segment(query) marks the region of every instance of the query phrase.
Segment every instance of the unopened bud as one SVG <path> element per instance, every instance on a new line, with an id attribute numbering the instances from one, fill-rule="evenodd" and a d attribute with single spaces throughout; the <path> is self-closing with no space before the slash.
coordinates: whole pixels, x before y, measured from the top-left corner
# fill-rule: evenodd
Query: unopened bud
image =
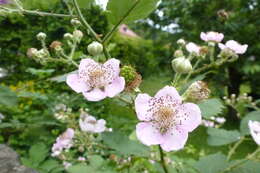
<path id="1" fill-rule="evenodd" d="M 210 92 L 210 91 L 207 84 L 205 82 L 201 81 L 197 81 L 190 85 L 190 86 L 184 94 L 184 96 L 183 96 L 186 101 L 196 102 L 200 102 L 204 100 L 209 98 Z"/>
<path id="2" fill-rule="evenodd" d="M 56 50 L 60 50 L 62 45 L 62 43 L 58 41 L 53 41 L 50 46 L 50 48 Z"/>
<path id="3" fill-rule="evenodd" d="M 81 22 L 77 19 L 72 19 L 71 22 L 72 25 L 76 27 L 80 26 L 81 24 Z"/>
<path id="4" fill-rule="evenodd" d="M 186 45 L 186 41 L 183 39 L 179 39 L 178 41 L 177 39 L 177 44 L 181 46 L 185 46 Z"/>
<path id="5" fill-rule="evenodd" d="M 192 71 L 192 66 L 190 62 L 190 60 L 189 60 L 184 57 L 180 57 L 175 59 L 172 61 L 172 66 L 175 71 L 175 72 L 180 73 L 190 73 L 188 72 Z"/>
<path id="6" fill-rule="evenodd" d="M 37 51 L 35 55 L 37 58 L 43 58 L 47 56 L 48 54 L 44 49 L 40 49 L 42 50 Z"/>
<path id="7" fill-rule="evenodd" d="M 65 39 L 69 40 L 73 39 L 73 35 L 69 33 L 65 33 L 64 36 Z"/>
<path id="8" fill-rule="evenodd" d="M 98 55 L 102 53 L 103 51 L 103 45 L 100 43 L 95 41 L 93 42 L 90 44 L 89 44 L 87 49 L 90 54 L 96 56 L 94 55 Z"/>
<path id="9" fill-rule="evenodd" d="M 176 50 L 174 54 L 174 57 L 179 58 L 179 57 L 183 57 L 184 55 L 182 50 Z"/>
<path id="10" fill-rule="evenodd" d="M 46 38 L 47 37 L 45 33 L 41 32 L 36 35 L 38 36 L 36 36 L 39 41 L 44 41 Z"/>
<path id="11" fill-rule="evenodd" d="M 27 55 L 30 59 L 31 58 L 35 57 L 38 51 L 36 48 L 29 48 L 27 51 Z"/>
<path id="12" fill-rule="evenodd" d="M 73 33 L 73 37 L 78 41 L 80 41 L 82 39 L 83 35 L 83 33 L 79 30 L 75 30 Z"/>
<path id="13" fill-rule="evenodd" d="M 227 58 L 237 56 L 231 49 L 227 48 L 226 48 L 222 50 L 219 56 L 222 58 Z"/>

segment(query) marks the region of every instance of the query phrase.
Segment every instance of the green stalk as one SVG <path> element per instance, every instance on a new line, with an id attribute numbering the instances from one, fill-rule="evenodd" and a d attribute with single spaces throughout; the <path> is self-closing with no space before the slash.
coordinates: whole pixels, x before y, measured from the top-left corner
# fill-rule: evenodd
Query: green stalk
<path id="1" fill-rule="evenodd" d="M 104 43 L 108 41 L 115 31 L 117 30 L 118 26 L 122 24 L 122 23 L 129 15 L 136 7 L 139 3 L 140 1 L 141 0 L 136 0 L 136 1 L 133 5 L 126 13 L 119 21 L 112 29 L 104 38 L 102 42 Z"/>

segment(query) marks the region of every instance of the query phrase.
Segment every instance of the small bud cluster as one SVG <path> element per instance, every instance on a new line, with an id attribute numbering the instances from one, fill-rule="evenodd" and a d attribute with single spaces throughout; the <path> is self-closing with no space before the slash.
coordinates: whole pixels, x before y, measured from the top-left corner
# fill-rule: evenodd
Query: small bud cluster
<path id="1" fill-rule="evenodd" d="M 254 102 L 253 98 L 246 93 L 242 94 L 237 96 L 236 94 L 231 94 L 229 97 L 225 96 L 224 95 L 223 99 L 226 104 L 238 109 L 241 106 L 239 105 L 244 105 L 246 104 L 254 108 L 257 108 L 257 104 L 258 103 Z M 240 113 L 238 113 L 238 116 L 240 116 Z"/>
<path id="2" fill-rule="evenodd" d="M 72 113 L 72 109 L 67 107 L 65 104 L 59 104 L 55 106 L 54 111 L 55 111 L 54 116 L 56 119 L 62 122 L 67 122 L 69 121 L 69 117 L 70 117 Z"/>
<path id="3" fill-rule="evenodd" d="M 204 119 L 202 120 L 201 125 L 205 126 L 206 127 L 210 127 L 217 128 L 224 124 L 226 121 L 227 120 L 223 117 L 210 117 L 210 119 L 206 119 L 208 120 Z"/>

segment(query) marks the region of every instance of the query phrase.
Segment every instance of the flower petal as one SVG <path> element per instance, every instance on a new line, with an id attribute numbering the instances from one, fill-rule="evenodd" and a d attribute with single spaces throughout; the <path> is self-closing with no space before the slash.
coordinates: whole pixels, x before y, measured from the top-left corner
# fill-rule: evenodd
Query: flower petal
<path id="1" fill-rule="evenodd" d="M 155 128 L 151 122 L 141 122 L 143 123 L 138 123 L 136 127 L 136 133 L 137 137 L 143 144 L 147 145 L 147 146 L 160 144 L 162 141 L 162 136 L 160 132 Z"/>
<path id="2" fill-rule="evenodd" d="M 260 144 L 260 122 L 256 121 L 249 120 L 248 124 L 250 131 L 250 133 L 254 140 L 259 146 Z"/>
<path id="3" fill-rule="evenodd" d="M 168 152 L 170 151 L 174 151 L 182 149 L 187 141 L 188 137 L 188 132 L 187 132 L 180 130 L 174 129 L 170 129 L 172 130 L 163 135 L 163 143 L 160 144 L 163 150 Z"/>
<path id="4" fill-rule="evenodd" d="M 108 97 L 113 97 L 115 96 L 124 90 L 125 84 L 125 79 L 123 77 L 119 77 L 117 78 L 109 85 L 105 86 L 105 92 Z"/>
<path id="5" fill-rule="evenodd" d="M 165 87 L 158 91 L 155 96 L 156 98 L 165 97 L 169 96 L 173 98 L 176 103 L 177 104 L 181 104 L 182 100 L 182 99 L 178 92 L 177 91 L 174 87 L 166 86 Z"/>
<path id="6" fill-rule="evenodd" d="M 98 65 L 100 65 L 92 59 L 90 58 L 85 58 L 87 59 L 83 59 L 80 61 L 79 70 L 80 71 L 87 71 L 88 68 L 91 67 Z"/>
<path id="7" fill-rule="evenodd" d="M 179 125 L 176 125 L 180 128 L 185 131 L 191 132 L 192 131 L 200 125 L 202 120 L 200 108 L 195 104 L 191 103 L 186 103 L 181 105 L 177 108 L 179 113 L 178 114 L 176 117 L 178 117 L 177 120 L 177 121 Z"/>
<path id="8" fill-rule="evenodd" d="M 110 59 L 103 64 L 105 68 L 110 67 L 112 69 L 115 74 L 113 75 L 118 76 L 120 72 L 120 61 L 114 58 L 113 58 L 111 59 Z"/>
<path id="9" fill-rule="evenodd" d="M 222 50 L 224 49 L 227 48 L 224 44 L 220 43 L 219 42 L 218 47 Z"/>
<path id="10" fill-rule="evenodd" d="M 71 74 L 67 76 L 66 82 L 72 89 L 78 93 L 83 92 L 89 90 L 89 86 L 83 81 L 81 80 L 77 74 Z"/>
<path id="11" fill-rule="evenodd" d="M 149 107 L 149 100 L 152 98 L 147 94 L 138 94 L 138 95 L 135 100 L 135 110 L 137 114 L 138 119 L 142 121 L 149 121 L 151 118 L 151 113 L 150 115 L 148 111 Z"/>
<path id="12" fill-rule="evenodd" d="M 99 101 L 105 98 L 106 98 L 106 93 L 100 89 L 98 88 L 94 88 L 94 89 L 88 92 L 86 91 L 87 92 L 83 92 L 83 94 L 88 101 Z"/>
<path id="13" fill-rule="evenodd" d="M 98 120 L 96 125 L 95 126 L 95 131 L 96 133 L 100 133 L 105 131 L 106 127 L 105 128 L 106 121 L 102 119 Z"/>
<path id="14" fill-rule="evenodd" d="M 204 41 L 208 41 L 207 38 L 207 37 L 206 33 L 202 32 L 201 31 L 200 38 Z"/>

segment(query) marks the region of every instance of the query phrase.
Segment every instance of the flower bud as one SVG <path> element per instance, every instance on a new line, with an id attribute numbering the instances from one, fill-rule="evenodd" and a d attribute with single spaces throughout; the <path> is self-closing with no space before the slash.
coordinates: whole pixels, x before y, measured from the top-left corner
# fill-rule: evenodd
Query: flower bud
<path id="1" fill-rule="evenodd" d="M 224 58 L 228 58 L 232 57 L 236 58 L 237 56 L 237 54 L 233 51 L 231 49 L 225 48 L 226 49 L 222 49 L 221 54 L 220 52 L 219 57 Z"/>
<path id="2" fill-rule="evenodd" d="M 98 55 L 102 53 L 103 51 L 103 45 L 98 42 L 95 41 L 93 42 L 90 44 L 89 44 L 87 49 L 90 54 L 96 56 L 94 55 Z"/>
<path id="3" fill-rule="evenodd" d="M 47 37 L 45 33 L 41 32 L 36 35 L 38 36 L 36 36 L 39 41 L 44 41 L 46 38 Z"/>
<path id="4" fill-rule="evenodd" d="M 65 39 L 68 40 L 72 40 L 73 39 L 73 35 L 69 33 L 65 33 L 64 36 Z"/>
<path id="5" fill-rule="evenodd" d="M 62 43 L 58 41 L 53 41 L 50 46 L 50 48 L 56 50 L 57 51 L 61 49 Z"/>
<path id="6" fill-rule="evenodd" d="M 37 51 L 35 55 L 37 58 L 43 58 L 49 55 L 48 54 L 44 49 L 40 49 L 42 50 Z"/>
<path id="7" fill-rule="evenodd" d="M 210 94 L 210 91 L 206 83 L 202 81 L 197 81 L 190 85 L 190 86 L 184 94 L 183 96 L 186 101 L 187 101 L 196 102 L 194 103 L 200 102 L 208 98 Z"/>
<path id="8" fill-rule="evenodd" d="M 172 61 L 172 68 L 176 71 L 174 72 L 181 73 L 190 73 L 188 72 L 192 71 L 192 66 L 190 62 L 190 60 L 189 60 L 184 57 L 180 57 L 175 59 Z"/>
<path id="9" fill-rule="evenodd" d="M 71 22 L 72 25 L 76 27 L 80 26 L 81 24 L 81 22 L 77 19 L 72 19 Z"/>
<path id="10" fill-rule="evenodd" d="M 27 56 L 30 58 L 32 58 L 36 56 L 38 50 L 35 48 L 29 48 L 27 51 Z"/>
<path id="11" fill-rule="evenodd" d="M 73 37 L 78 41 L 80 41 L 82 39 L 83 35 L 83 33 L 79 30 L 75 30 L 73 33 Z"/>
<path id="12" fill-rule="evenodd" d="M 179 57 L 183 57 L 184 55 L 182 50 L 176 50 L 174 54 L 174 57 L 178 58 Z"/>
<path id="13" fill-rule="evenodd" d="M 180 46 L 185 46 L 186 45 L 186 41 L 183 39 L 179 39 L 178 41 L 177 39 L 177 44 Z"/>

